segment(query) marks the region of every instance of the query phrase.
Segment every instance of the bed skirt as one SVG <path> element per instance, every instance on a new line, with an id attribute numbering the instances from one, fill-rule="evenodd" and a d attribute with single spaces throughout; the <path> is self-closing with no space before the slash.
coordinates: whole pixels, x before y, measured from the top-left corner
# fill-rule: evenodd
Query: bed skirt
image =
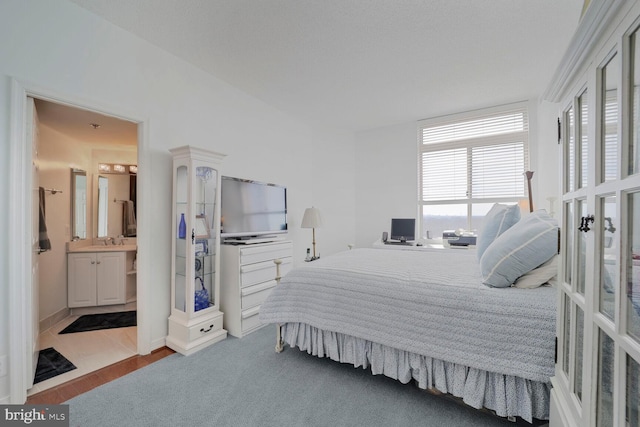
<path id="1" fill-rule="evenodd" d="M 282 339 L 288 344 L 312 355 L 322 358 L 326 357 L 338 362 L 351 364 L 357 367 L 370 368 L 373 375 L 383 374 L 404 384 L 414 379 L 420 389 L 435 389 L 462 399 L 464 403 L 476 409 L 485 408 L 494 411 L 498 416 L 505 417 L 518 416 L 532 423 L 533 418 L 544 420 L 549 419 L 549 412 L 551 384 L 529 380 L 519 377 L 485 371 L 393 348 L 344 334 L 323 330 L 301 323 L 287 323 L 282 326 Z"/>

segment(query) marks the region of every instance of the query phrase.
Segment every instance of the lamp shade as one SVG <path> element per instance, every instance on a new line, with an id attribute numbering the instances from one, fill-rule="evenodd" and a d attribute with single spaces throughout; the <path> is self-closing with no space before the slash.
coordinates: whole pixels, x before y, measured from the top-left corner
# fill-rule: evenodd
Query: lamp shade
<path id="1" fill-rule="evenodd" d="M 316 207 L 312 207 L 306 209 L 303 216 L 301 227 L 304 228 L 317 228 L 322 227 L 322 221 L 320 212 Z"/>

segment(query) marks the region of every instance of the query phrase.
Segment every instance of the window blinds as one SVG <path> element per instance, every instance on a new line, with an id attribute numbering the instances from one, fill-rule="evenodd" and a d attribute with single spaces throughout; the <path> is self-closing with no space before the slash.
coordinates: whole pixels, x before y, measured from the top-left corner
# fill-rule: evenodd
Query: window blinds
<path id="1" fill-rule="evenodd" d="M 466 117 L 456 120 L 442 120 L 437 123 L 422 123 L 419 129 L 420 145 L 420 193 L 423 202 L 440 202 L 470 199 L 476 202 L 489 199 L 516 199 L 526 197 L 526 179 L 523 174 L 528 165 L 528 120 L 526 110 L 522 108 L 517 108 L 511 111 L 505 111 L 473 117 Z"/>

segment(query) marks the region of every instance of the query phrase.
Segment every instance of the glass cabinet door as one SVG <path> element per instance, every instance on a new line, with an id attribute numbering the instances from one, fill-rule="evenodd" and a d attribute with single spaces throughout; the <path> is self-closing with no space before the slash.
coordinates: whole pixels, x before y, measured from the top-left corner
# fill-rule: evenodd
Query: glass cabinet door
<path id="1" fill-rule="evenodd" d="M 225 155 L 209 150 L 186 145 L 169 150 L 173 157 L 173 179 L 172 271 L 171 291 L 172 299 L 171 314 L 168 320 L 169 325 L 166 345 L 178 352 L 188 355 L 226 338 L 228 332 L 223 328 L 224 313 L 219 310 L 220 285 L 219 280 L 219 266 L 220 198 L 219 189 L 220 177 L 219 168 Z"/>
<path id="2" fill-rule="evenodd" d="M 189 218 L 187 209 L 188 205 L 188 167 L 185 165 L 180 165 L 175 170 L 175 201 L 176 223 L 174 239 L 175 241 L 175 254 L 174 267 L 175 271 L 174 284 L 174 309 L 182 312 L 186 312 L 186 308 L 187 252 L 186 230 L 188 218 Z"/>
<path id="3" fill-rule="evenodd" d="M 569 80 L 571 87 L 560 110 L 563 150 L 562 209 L 563 213 L 560 279 L 557 302 L 558 312 L 558 351 L 555 376 L 552 380 L 555 406 L 566 424 L 594 427 L 607 426 L 640 426 L 640 42 L 640 3 L 634 1 L 633 8 L 612 21 L 610 32 L 585 59 L 589 64 Z"/>
<path id="4" fill-rule="evenodd" d="M 208 166 L 196 166 L 194 190 L 195 190 L 195 224 L 192 233 L 194 237 L 194 249 L 195 263 L 194 270 L 195 292 L 194 311 L 199 311 L 217 305 L 215 269 L 216 271 L 216 231 L 215 214 L 217 191 L 218 171 Z"/>
<path id="5" fill-rule="evenodd" d="M 219 283 L 217 277 L 218 266 L 217 253 L 220 217 L 219 208 L 219 172 L 215 167 L 215 153 L 189 147 L 175 148 L 174 173 L 174 250 L 173 310 L 182 313 L 183 318 L 190 318 L 194 315 L 200 315 L 211 308 L 218 310 Z M 214 156 L 211 161 L 207 161 L 207 155 Z"/>
<path id="6" fill-rule="evenodd" d="M 581 402 L 583 395 L 583 361 L 585 320 L 583 300 L 587 281 L 587 236 L 584 230 L 584 219 L 588 214 L 588 204 L 582 189 L 589 183 L 588 172 L 589 146 L 588 130 L 589 110 L 588 93 L 585 89 L 580 96 L 575 97 L 564 112 L 564 158 L 563 227 L 562 286 L 560 334 L 561 338 L 559 342 L 561 358 L 558 362 L 564 376 L 565 385 L 572 393 L 576 402 Z"/>

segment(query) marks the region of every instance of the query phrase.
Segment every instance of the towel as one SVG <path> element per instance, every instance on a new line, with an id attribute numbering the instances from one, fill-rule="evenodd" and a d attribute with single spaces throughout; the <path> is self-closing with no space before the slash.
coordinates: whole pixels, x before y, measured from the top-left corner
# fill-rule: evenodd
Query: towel
<path id="1" fill-rule="evenodd" d="M 123 235 L 132 237 L 136 236 L 137 232 L 136 221 L 134 209 L 134 203 L 131 201 L 124 201 L 123 206 Z"/>
<path id="2" fill-rule="evenodd" d="M 48 236 L 45 218 L 45 191 L 43 187 L 39 187 L 39 244 L 40 252 L 44 251 L 51 250 L 51 244 Z"/>

